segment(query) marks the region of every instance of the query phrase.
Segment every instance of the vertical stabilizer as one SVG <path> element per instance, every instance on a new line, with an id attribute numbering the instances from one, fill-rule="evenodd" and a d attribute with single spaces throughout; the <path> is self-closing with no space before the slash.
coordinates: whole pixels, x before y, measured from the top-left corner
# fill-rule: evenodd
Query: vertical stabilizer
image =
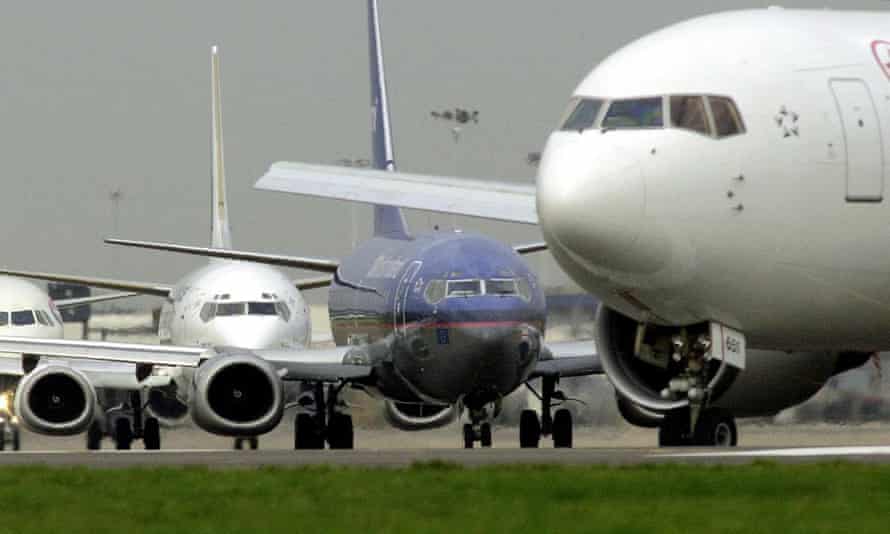
<path id="1" fill-rule="evenodd" d="M 395 171 L 395 165 L 388 100 L 387 95 L 377 0 L 368 0 L 369 47 L 372 118 L 372 156 L 374 168 L 382 170 Z M 403 214 L 399 208 L 388 206 L 374 205 L 374 236 L 407 237 L 407 228 Z"/>
<path id="2" fill-rule="evenodd" d="M 212 108 L 211 113 L 212 130 L 211 135 L 211 191 L 211 213 L 212 219 L 211 234 L 211 246 L 215 248 L 231 248 L 231 241 L 226 196 L 221 108 L 219 63 L 218 46 L 213 46 L 211 50 L 211 88 L 212 92 L 211 103 Z"/>

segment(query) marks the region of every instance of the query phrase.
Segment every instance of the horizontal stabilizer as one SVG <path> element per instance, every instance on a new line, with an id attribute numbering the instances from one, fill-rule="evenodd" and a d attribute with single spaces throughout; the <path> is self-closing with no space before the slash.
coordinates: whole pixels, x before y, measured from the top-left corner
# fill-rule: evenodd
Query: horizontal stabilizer
<path id="1" fill-rule="evenodd" d="M 318 197 L 425 210 L 458 215 L 465 215 L 518 223 L 537 224 L 535 186 L 531 184 L 514 184 L 494 181 L 420 175 L 368 169 L 280 162 L 272 165 L 267 172 L 254 186 L 258 189 Z"/>
<path id="2" fill-rule="evenodd" d="M 530 378 L 545 376 L 564 377 L 584 376 L 596 374 L 603 374 L 602 366 L 593 340 L 582 340 L 550 343 L 546 343 L 544 350 Z"/>
<path id="3" fill-rule="evenodd" d="M 127 292 L 123 293 L 113 293 L 87 297 L 53 300 L 56 306 L 61 309 L 92 304 L 131 297 L 140 296 L 140 293 L 132 292 Z"/>
<path id="4" fill-rule="evenodd" d="M 106 239 L 105 242 L 109 244 L 148 249 L 159 250 L 210 257 L 247 261 L 259 263 L 331 273 L 335 273 L 340 264 L 338 260 L 281 255 L 224 249 L 153 242 L 116 239 Z"/>
<path id="5" fill-rule="evenodd" d="M 0 274 L 32 279 L 77 284 L 114 290 L 132 292 L 144 295 L 151 295 L 165 297 L 169 296 L 172 286 L 147 282 L 140 282 L 109 279 L 52 273 L 8 270 L 0 269 Z"/>

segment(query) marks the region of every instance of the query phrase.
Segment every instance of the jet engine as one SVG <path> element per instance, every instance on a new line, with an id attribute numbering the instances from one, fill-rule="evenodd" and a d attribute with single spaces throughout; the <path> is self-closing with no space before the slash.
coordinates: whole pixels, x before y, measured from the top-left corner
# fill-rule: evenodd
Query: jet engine
<path id="1" fill-rule="evenodd" d="M 682 345 L 696 343 L 706 347 L 709 343 L 707 325 L 681 328 L 648 325 L 644 337 L 636 321 L 602 305 L 596 319 L 597 344 L 604 370 L 617 392 L 620 411 L 630 423 L 642 426 L 656 426 L 660 414 L 689 406 L 690 396 L 707 394 L 709 405 L 728 411 L 737 417 L 752 417 L 769 416 L 789 407 L 802 403 L 816 393 L 834 375 L 859 366 L 866 362 L 870 355 L 863 353 L 765 351 L 748 349 L 744 369 L 738 369 L 722 361 L 701 359 L 693 361 L 683 355 Z"/>
<path id="2" fill-rule="evenodd" d="M 148 391 L 146 405 L 146 411 L 152 416 L 158 419 L 161 425 L 168 428 L 178 427 L 184 424 L 189 412 L 187 404 L 178 398 L 175 386 L 171 387 L 153 388 Z"/>
<path id="3" fill-rule="evenodd" d="M 404 402 L 387 400 L 384 404 L 384 413 L 387 420 L 392 426 L 401 430 L 411 431 L 431 429 L 446 426 L 455 420 L 461 411 L 458 406 L 439 405 L 417 402 Z"/>
<path id="4" fill-rule="evenodd" d="M 38 368 L 23 377 L 17 389 L 14 404 L 17 414 L 26 427 L 38 433 L 54 435 L 74 435 L 85 431 L 94 418 L 96 403 L 96 395 L 94 387 L 86 376 L 78 370 L 62 365 L 50 365 Z"/>
<path id="5" fill-rule="evenodd" d="M 190 396 L 190 407 L 193 419 L 200 427 L 209 432 L 229 436 L 255 436 L 268 432 L 277 426 L 283 416 L 284 400 L 283 383 L 274 366 L 267 361 L 249 352 L 234 354 L 225 354 L 211 358 L 205 362 L 196 370 L 193 381 L 193 390 Z"/>

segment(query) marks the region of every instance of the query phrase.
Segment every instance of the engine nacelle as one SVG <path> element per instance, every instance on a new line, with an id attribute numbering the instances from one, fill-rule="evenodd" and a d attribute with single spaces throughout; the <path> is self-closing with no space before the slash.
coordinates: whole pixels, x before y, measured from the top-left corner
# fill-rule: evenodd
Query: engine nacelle
<path id="1" fill-rule="evenodd" d="M 226 354 L 211 358 L 205 362 L 196 370 L 193 381 L 193 390 L 190 396 L 190 407 L 193 419 L 202 429 L 212 433 L 230 436 L 254 436 L 268 432 L 277 426 L 283 415 L 284 402 L 283 383 L 274 366 L 267 361 L 249 352 L 239 354 Z"/>
<path id="2" fill-rule="evenodd" d="M 38 433 L 54 435 L 74 435 L 85 431 L 94 418 L 96 403 L 96 395 L 94 387 L 86 376 L 78 370 L 62 365 L 51 365 L 40 367 L 22 377 L 16 392 L 14 404 L 17 415 L 26 427 Z"/>
<path id="3" fill-rule="evenodd" d="M 711 405 L 727 410 L 737 417 L 756 417 L 773 415 L 784 409 L 800 404 L 819 391 L 831 376 L 865 363 L 870 355 L 859 353 L 767 351 L 748 349 L 744 371 L 718 361 L 710 361 L 704 375 Z M 670 360 L 660 365 L 636 355 L 638 322 L 601 305 L 596 320 L 596 341 L 604 371 L 615 388 L 621 402 L 627 403 L 623 408 L 628 408 L 628 421 L 635 425 L 638 415 L 649 427 L 656 422 L 658 414 L 689 406 L 688 398 L 666 398 L 663 392 L 680 371 L 676 363 Z M 660 337 L 670 339 L 671 329 L 664 327 L 649 327 L 663 330 Z"/>
<path id="4" fill-rule="evenodd" d="M 401 430 L 412 431 L 431 429 L 446 426 L 455 420 L 460 413 L 460 409 L 456 406 L 438 405 L 416 402 L 403 402 L 387 400 L 384 404 L 384 413 L 387 420 L 392 426 Z"/>
<path id="5" fill-rule="evenodd" d="M 184 424 L 189 414 L 189 409 L 188 404 L 184 402 L 177 397 L 175 387 L 165 387 L 163 388 L 153 388 L 148 391 L 146 402 L 146 411 L 152 416 L 158 419 L 161 425 L 168 428 L 178 427 Z"/>

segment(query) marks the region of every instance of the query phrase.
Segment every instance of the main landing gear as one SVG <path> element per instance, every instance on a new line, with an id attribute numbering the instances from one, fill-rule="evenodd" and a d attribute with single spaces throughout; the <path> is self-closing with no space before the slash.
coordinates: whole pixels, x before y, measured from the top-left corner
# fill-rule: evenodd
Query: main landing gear
<path id="1" fill-rule="evenodd" d="M 726 411 L 716 408 L 706 408 L 699 413 L 693 430 L 689 409 L 679 410 L 667 414 L 659 430 L 659 446 L 664 447 L 691 446 L 712 447 L 733 447 L 737 445 L 738 439 L 738 432 L 734 417 Z"/>
<path id="2" fill-rule="evenodd" d="M 324 449 L 326 441 L 330 449 L 354 449 L 354 433 L 352 417 L 348 414 L 343 412 L 339 396 L 345 384 L 328 386 L 327 396 L 322 383 L 317 383 L 312 386 L 312 399 L 295 416 L 294 439 L 294 446 L 295 450 L 318 449 Z"/>
<path id="3" fill-rule="evenodd" d="M 145 406 L 142 402 L 141 392 L 135 391 L 130 393 L 128 402 L 121 409 L 109 410 L 105 415 L 105 420 L 110 426 L 109 431 L 117 450 L 130 450 L 134 440 L 142 440 L 145 450 L 159 450 L 161 446 L 160 422 L 154 417 L 144 417 Z M 88 450 L 100 450 L 102 440 L 106 433 L 100 421 L 95 419 L 88 428 L 86 435 L 86 445 Z"/>
<path id="4" fill-rule="evenodd" d="M 21 447 L 20 430 L 18 424 L 10 420 L 0 422 L 0 451 L 4 451 L 8 448 L 15 451 L 19 451 Z"/>
<path id="5" fill-rule="evenodd" d="M 535 411 L 530 409 L 523 410 L 520 416 L 520 448 L 538 448 L 542 436 L 552 436 L 554 448 L 571 448 L 573 444 L 573 424 L 571 412 L 564 408 L 557 409 L 555 415 L 551 413 L 554 406 L 553 400 L 558 401 L 556 406 L 568 400 L 564 393 L 555 389 L 559 378 L 545 375 L 542 379 L 542 390 L 540 394 L 527 384 L 528 388 L 541 400 L 541 416 L 540 420 Z"/>

